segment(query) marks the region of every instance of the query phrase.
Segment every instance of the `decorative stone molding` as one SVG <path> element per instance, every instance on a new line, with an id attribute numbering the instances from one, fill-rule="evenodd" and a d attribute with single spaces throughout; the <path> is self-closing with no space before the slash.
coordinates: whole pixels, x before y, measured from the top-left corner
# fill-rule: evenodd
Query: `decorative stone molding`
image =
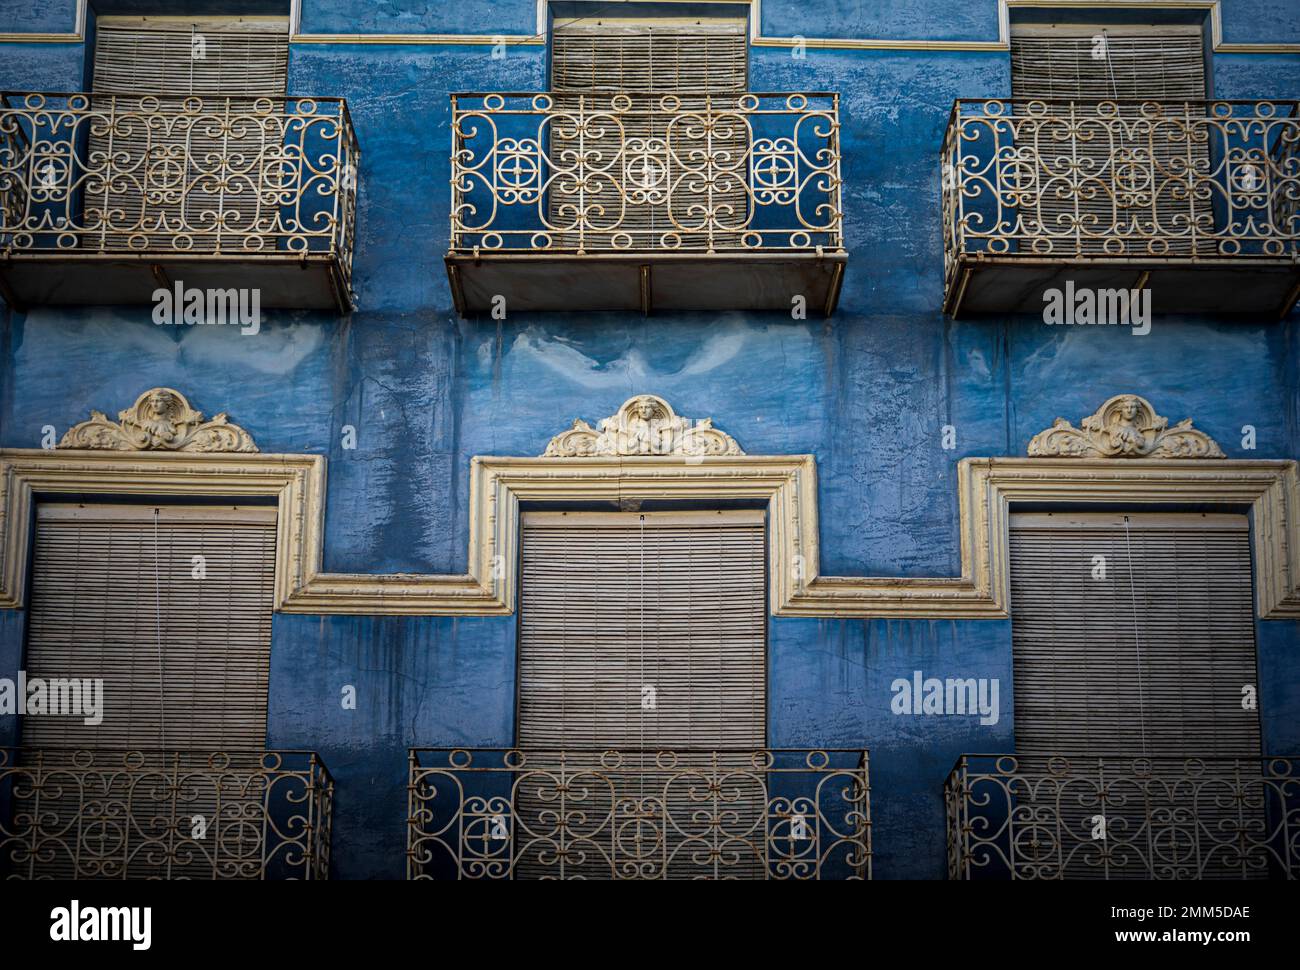
<path id="1" fill-rule="evenodd" d="M 580 419 L 575 420 L 572 427 L 552 438 L 542 457 L 563 458 L 674 456 L 690 457 L 743 455 L 743 451 L 732 437 L 712 426 L 711 417 L 697 421 L 677 415 L 665 400 L 654 395 L 642 394 L 628 399 L 615 414 L 600 421 L 597 429 Z"/>
<path id="2" fill-rule="evenodd" d="M 60 449 L 130 451 L 168 451 L 210 453 L 254 453 L 258 450 L 251 437 L 244 429 L 229 422 L 227 415 L 222 412 L 206 422 L 203 414 L 192 408 L 183 394 L 171 388 L 156 387 L 142 393 L 131 407 L 119 412 L 119 422 L 112 422 L 103 413 L 92 410 L 90 419 L 73 426 L 56 446 Z"/>
<path id="3" fill-rule="evenodd" d="M 1132 507 L 1188 504 L 1251 512 L 1258 613 L 1262 618 L 1300 618 L 1300 567 L 1290 550 L 1300 550 L 1300 486 L 1294 461 L 1047 458 L 978 458 L 961 460 L 957 469 L 961 574 L 954 577 L 841 577 L 820 575 L 816 467 L 812 456 L 707 456 L 687 463 L 677 456 L 595 457 L 585 460 L 477 457 L 471 461 L 468 572 L 461 575 L 324 573 L 322 567 L 326 464 L 323 456 L 43 451 L 0 450 L 0 609 L 24 604 L 32 504 L 36 495 L 78 494 L 235 498 L 274 496 L 278 506 L 274 608 L 285 613 L 381 615 L 507 615 L 514 612 L 520 503 L 648 501 L 714 502 L 732 499 L 767 505 L 770 608 L 774 615 L 848 618 L 993 619 L 1009 615 L 1008 517 L 1015 504 L 1092 503 Z"/>
<path id="4" fill-rule="evenodd" d="M 1217 443 L 1205 433 L 1192 428 L 1190 417 L 1169 428 L 1167 419 L 1158 415 L 1146 398 L 1133 394 L 1120 394 L 1109 399 L 1093 414 L 1083 419 L 1078 429 L 1059 416 L 1050 428 L 1034 436 L 1028 447 L 1028 454 L 1032 457 L 1119 458 L 1224 458 L 1224 454 Z"/>

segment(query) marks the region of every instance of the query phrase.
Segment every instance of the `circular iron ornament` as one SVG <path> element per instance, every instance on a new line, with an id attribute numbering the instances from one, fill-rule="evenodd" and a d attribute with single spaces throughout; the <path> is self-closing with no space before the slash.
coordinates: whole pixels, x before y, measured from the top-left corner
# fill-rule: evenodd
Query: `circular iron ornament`
<path id="1" fill-rule="evenodd" d="M 656 752 L 655 757 L 655 761 L 656 767 L 666 770 L 674 770 L 678 765 L 678 754 L 674 751 L 669 751 L 661 750 Z"/>
<path id="2" fill-rule="evenodd" d="M 1017 773 L 1018 769 L 1018 760 L 1013 756 L 999 756 L 995 762 L 993 771 L 999 775 L 1013 775 Z"/>

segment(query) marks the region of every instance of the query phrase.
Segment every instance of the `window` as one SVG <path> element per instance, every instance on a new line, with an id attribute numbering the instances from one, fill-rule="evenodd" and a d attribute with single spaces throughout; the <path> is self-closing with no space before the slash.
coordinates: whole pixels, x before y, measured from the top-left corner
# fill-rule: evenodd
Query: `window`
<path id="1" fill-rule="evenodd" d="M 702 873 L 688 848 L 674 856 L 674 850 L 693 833 L 712 832 L 697 816 L 700 802 L 689 793 L 701 777 L 679 777 L 655 753 L 676 752 L 676 767 L 712 766 L 716 750 L 726 748 L 717 765 L 753 769 L 749 753 L 766 747 L 766 681 L 765 531 L 762 512 L 528 513 L 522 515 L 518 746 L 540 752 L 566 752 L 566 765 L 598 767 L 602 750 L 618 749 L 632 772 L 608 772 L 609 783 L 574 784 L 590 801 L 585 808 L 593 848 L 613 859 L 611 840 L 627 837 L 606 820 L 618 805 L 621 819 L 632 805 L 652 818 L 646 832 L 667 831 L 667 844 L 655 853 L 656 874 L 666 865 L 668 878 Z M 726 875 L 754 877 L 763 870 L 752 845 L 763 846 L 767 826 L 764 795 L 756 780 L 737 775 L 724 799 L 735 817 L 726 828 L 737 833 Z M 517 821 L 523 833 L 551 830 L 539 782 L 526 775 L 518 784 Z M 521 848 L 517 872 L 520 879 L 556 873 L 553 865 Z M 609 877 L 609 867 L 592 852 L 591 874 Z M 554 754 L 534 764 L 557 765 Z M 569 809 L 584 808 L 576 796 Z"/>
<path id="2" fill-rule="evenodd" d="M 1246 516 L 1219 514 L 1013 514 L 1009 534 L 1016 751 L 1020 771 L 1028 780 L 1019 793 L 1022 808 L 1039 798 L 1062 822 L 1049 840 L 1062 839 L 1063 874 L 1072 878 L 1097 874 L 1097 851 L 1087 819 L 1102 811 L 1115 832 L 1143 848 L 1110 856 L 1111 875 L 1148 876 L 1147 865 L 1173 864 L 1193 824 L 1200 828 L 1200 859 L 1205 874 L 1241 875 L 1232 826 L 1257 824 L 1263 833 L 1261 788 L 1247 789 L 1256 801 L 1234 806 L 1221 789 L 1186 777 L 1185 759 L 1258 758 L 1262 750 L 1258 714 L 1242 692 L 1257 687 L 1250 540 Z M 1052 783 L 1048 763 L 1053 756 L 1069 759 L 1076 772 L 1073 783 Z M 1158 779 L 1163 771 L 1186 780 L 1166 785 L 1133 781 L 1144 770 Z M 1096 800 L 1104 785 L 1109 801 Z"/>
<path id="3" fill-rule="evenodd" d="M 557 109 L 571 113 L 574 120 L 558 119 L 551 130 L 551 157 L 558 170 L 549 198 L 551 225 L 576 227 L 585 218 L 597 227 L 617 227 L 625 237 L 587 236 L 582 245 L 600 248 L 644 249 L 737 246 L 750 214 L 747 191 L 748 133 L 744 117 L 730 114 L 747 85 L 747 44 L 744 18 L 668 18 L 652 20 L 601 17 L 555 22 L 551 34 L 551 74 Z M 557 246 L 573 245 L 562 232 Z M 697 232 L 713 224 L 719 232 Z"/>
<path id="4" fill-rule="evenodd" d="M 1032 194 L 1020 210 L 1028 231 L 1055 236 L 1079 234 L 1080 253 L 1116 255 L 1190 255 L 1205 245 L 1189 238 L 1189 228 L 1212 229 L 1212 204 L 1207 186 L 1188 186 L 1189 173 L 1209 176 L 1209 144 L 1186 120 L 1203 117 L 1206 92 L 1205 63 L 1201 27 L 1188 25 L 1133 27 L 1094 25 L 1017 26 L 1011 36 L 1012 94 L 1021 115 L 1030 101 L 1044 101 L 1046 114 L 1061 123 L 1044 126 L 1035 145 L 1039 165 L 1030 174 Z M 1149 242 L 1153 237 L 1160 240 L 1154 252 Z M 1104 106 L 1118 101 L 1117 111 Z"/>
<path id="5" fill-rule="evenodd" d="M 284 19 L 105 17 L 97 22 L 92 87 L 97 104 L 111 100 L 120 119 L 112 131 L 90 134 L 91 171 L 107 163 L 113 177 L 87 180 L 88 226 L 105 221 L 135 227 L 135 232 L 102 232 L 103 248 L 154 251 L 273 251 L 284 188 L 297 187 L 279 118 L 258 107 L 258 99 L 271 99 L 271 111 L 281 111 L 286 89 L 289 27 Z"/>
<path id="6" fill-rule="evenodd" d="M 60 783 L 40 791 L 39 852 L 32 857 L 0 853 L 0 864 L 37 877 L 140 877 L 257 878 L 265 872 L 263 803 L 274 799 L 257 770 L 265 743 L 277 512 L 269 508 L 200 508 L 46 504 L 38 507 L 24 666 L 28 679 L 102 680 L 101 724 L 87 724 L 84 716 L 29 715 L 22 720 L 21 755 Z M 15 797 L 15 818 L 34 818 L 35 803 Z"/>

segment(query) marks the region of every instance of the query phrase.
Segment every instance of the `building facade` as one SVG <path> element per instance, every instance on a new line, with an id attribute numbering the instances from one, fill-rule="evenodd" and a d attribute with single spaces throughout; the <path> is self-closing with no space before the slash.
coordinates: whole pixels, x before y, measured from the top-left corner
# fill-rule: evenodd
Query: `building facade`
<path id="1" fill-rule="evenodd" d="M 1297 876 L 1300 731 L 1300 405 L 1294 308 L 1300 288 L 1300 16 L 1278 0 L 885 2 L 494 2 L 365 4 L 340 0 L 0 0 L 0 283 L 5 303 L 0 331 L 0 677 L 12 681 L 10 710 L 0 709 L 0 867 L 22 874 L 376 878 L 576 875 L 915 878 Z M 102 680 L 102 720 L 36 706 L 31 680 Z"/>

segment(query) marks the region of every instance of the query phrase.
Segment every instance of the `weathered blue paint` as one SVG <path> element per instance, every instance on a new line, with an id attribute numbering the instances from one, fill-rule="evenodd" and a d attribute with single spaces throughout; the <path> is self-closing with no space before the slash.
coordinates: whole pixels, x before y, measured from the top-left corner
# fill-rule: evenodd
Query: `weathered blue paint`
<path id="1" fill-rule="evenodd" d="M 841 92 L 850 267 L 836 318 L 796 323 L 778 314 L 512 316 L 506 321 L 460 321 L 453 313 L 442 264 L 448 233 L 448 90 L 540 90 L 546 86 L 545 48 L 516 47 L 494 60 L 488 46 L 302 44 L 292 47 L 290 93 L 347 97 L 363 148 L 355 276 L 360 308 L 347 319 L 321 313 L 273 312 L 257 338 L 226 328 L 154 328 L 145 308 L 6 310 L 0 332 L 0 447 L 35 447 L 46 423 L 63 430 L 93 409 L 117 410 L 153 384 L 181 387 L 203 411 L 225 410 L 252 432 L 263 451 L 328 454 L 327 570 L 459 572 L 466 568 L 468 464 L 472 455 L 534 455 L 574 417 L 600 419 L 633 393 L 653 390 L 690 416 L 711 415 L 751 453 L 813 453 L 819 464 L 822 568 L 833 575 L 951 575 L 959 568 L 954 463 L 963 456 L 1023 454 L 1029 437 L 1060 415 L 1076 420 L 1120 389 L 1144 393 L 1173 421 L 1191 415 L 1235 457 L 1300 457 L 1296 314 L 1281 324 L 1159 316 L 1145 339 L 1119 329 L 1047 329 L 1031 317 L 950 321 L 939 312 L 942 286 L 937 176 L 939 142 L 953 98 L 1007 95 L 1009 62 L 1004 52 L 808 51 L 804 61 L 782 49 L 754 48 L 750 65 L 754 90 L 832 90 Z M 401 876 L 407 745 L 510 744 L 515 690 L 515 619 L 275 616 L 268 744 L 320 750 L 338 781 L 334 847 L 336 877 Z M 770 620 L 770 744 L 870 747 L 878 877 L 940 877 L 944 850 L 940 785 L 959 752 L 1007 749 L 1013 742 L 1010 622 Z M 962 5 L 940 0 L 808 3 L 768 0 L 762 28 L 767 35 L 993 40 L 998 35 L 994 0 Z M 304 31 L 532 34 L 536 6 L 529 0 L 443 4 L 306 0 Z M 1262 713 L 1267 751 L 1300 751 L 1300 631 L 1295 623 L 1258 623 Z M 996 677 L 1002 682 L 1000 723 L 981 727 L 975 718 L 895 717 L 889 707 L 891 682 L 918 669 L 935 676 Z M 0 44 L 0 82 L 11 89 L 69 89 L 79 85 L 85 61 L 80 45 Z M 1300 91 L 1300 59 L 1292 55 L 1216 55 L 1213 86 L 1218 97 L 1295 97 Z M 1224 0 L 1224 35 L 1231 43 L 1300 40 L 1289 0 Z M 0 0 L 0 30 L 70 30 L 72 4 Z M 0 677 L 18 666 L 22 613 L 0 611 Z M 1241 450 L 1242 425 L 1257 427 L 1257 450 Z M 357 687 L 358 710 L 341 709 L 342 686 Z M 957 427 L 957 449 L 940 448 L 942 425 Z M 341 449 L 343 426 L 357 428 L 357 450 Z"/>

